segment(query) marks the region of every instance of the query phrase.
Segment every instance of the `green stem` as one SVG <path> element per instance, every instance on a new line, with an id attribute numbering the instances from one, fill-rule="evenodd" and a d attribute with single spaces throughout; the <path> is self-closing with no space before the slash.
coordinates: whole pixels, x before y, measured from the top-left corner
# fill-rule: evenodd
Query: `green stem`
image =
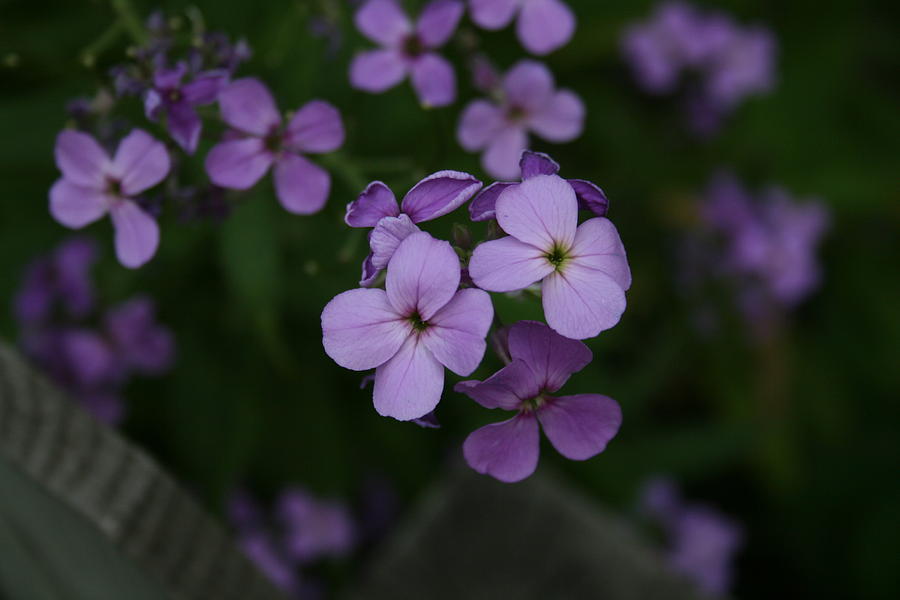
<path id="1" fill-rule="evenodd" d="M 93 66 L 97 57 L 113 44 L 124 31 L 122 20 L 116 20 L 93 42 L 83 49 L 80 55 L 82 63 L 89 67 Z"/>
<path id="2" fill-rule="evenodd" d="M 321 156 L 321 162 L 328 166 L 351 190 L 363 191 L 368 184 L 368 180 L 358 166 L 345 156 L 338 152 Z"/>
<path id="3" fill-rule="evenodd" d="M 116 13 L 122 25 L 132 38 L 135 43 L 142 45 L 146 42 L 146 34 L 130 0 L 110 0 L 111 6 Z"/>

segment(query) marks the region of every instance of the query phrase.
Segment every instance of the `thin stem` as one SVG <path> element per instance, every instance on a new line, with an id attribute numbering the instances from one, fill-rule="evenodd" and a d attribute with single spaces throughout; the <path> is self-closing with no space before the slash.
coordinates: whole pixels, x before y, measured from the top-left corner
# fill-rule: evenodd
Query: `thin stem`
<path id="1" fill-rule="evenodd" d="M 119 20 L 124 28 L 130 35 L 135 43 L 142 45 L 146 42 L 146 34 L 141 22 L 136 13 L 132 5 L 130 0 L 110 0 L 111 6 L 118 16 Z"/>
<path id="2" fill-rule="evenodd" d="M 97 57 L 113 44 L 124 31 L 124 27 L 121 20 L 116 20 L 93 42 L 83 49 L 80 55 L 82 63 L 89 67 L 93 66 Z"/>

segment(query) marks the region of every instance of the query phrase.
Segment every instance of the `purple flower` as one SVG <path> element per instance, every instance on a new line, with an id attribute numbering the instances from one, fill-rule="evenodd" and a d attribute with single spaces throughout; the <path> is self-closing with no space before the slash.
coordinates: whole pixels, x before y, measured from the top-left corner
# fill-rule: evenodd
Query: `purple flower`
<path id="1" fill-rule="evenodd" d="M 307 564 L 322 558 L 332 557 L 339 558 L 348 555 L 356 544 L 357 533 L 355 524 L 346 506 L 339 502 L 320 500 L 313 497 L 306 491 L 298 488 L 289 488 L 280 494 L 277 511 L 280 521 L 284 528 L 285 547 L 288 555 L 300 564 Z"/>
<path id="2" fill-rule="evenodd" d="M 482 183 L 471 175 L 455 171 L 440 171 L 426 177 L 410 189 L 399 206 L 392 191 L 381 181 L 372 182 L 357 199 L 347 205 L 345 221 L 350 227 L 374 227 L 369 239 L 371 252 L 364 262 L 361 286 L 367 287 L 373 283 L 381 271 L 386 267 L 398 245 L 409 235 L 420 230 L 414 223 L 425 222 L 448 214 L 469 200 L 481 187 Z"/>
<path id="3" fill-rule="evenodd" d="M 159 240 L 159 230 L 156 221 L 139 207 L 134 197 L 162 181 L 170 170 L 170 160 L 164 145 L 142 130 L 136 129 L 122 140 L 112 160 L 91 135 L 69 130 L 63 131 L 57 138 L 55 150 L 56 162 L 63 175 L 50 189 L 50 212 L 57 221 L 68 227 L 76 229 L 87 225 L 110 213 L 115 231 L 115 243 L 118 259 L 125 267 L 136 268 L 147 262 L 155 254 Z"/>
<path id="4" fill-rule="evenodd" d="M 227 188 L 245 190 L 257 183 L 274 163 L 274 181 L 277 198 L 285 209 L 296 214 L 312 214 L 322 209 L 329 195 L 331 182 L 329 173 L 305 158 L 300 153 L 327 153 L 335 150 L 343 144 L 345 133 L 338 109 L 326 102 L 314 99 L 299 109 L 285 126 L 269 91 L 263 83 L 253 77 L 233 81 L 218 96 L 222 119 L 233 128 L 232 137 L 212 148 L 205 160 L 206 169 L 214 184 Z"/>
<path id="5" fill-rule="evenodd" d="M 244 553 L 275 586 L 292 595 L 298 594 L 300 583 L 295 566 L 280 551 L 276 542 L 265 531 L 251 531 L 251 532 L 240 535 L 238 542 Z"/>
<path id="6" fill-rule="evenodd" d="M 456 81 L 452 65 L 434 51 L 446 43 L 453 34 L 464 11 L 464 6 L 459 0 L 434 0 L 425 6 L 417 22 L 413 24 L 395 0 L 368 0 L 355 15 L 356 26 L 367 38 L 381 45 L 379 49 L 360 53 L 355 56 L 350 67 L 350 82 L 356 88 L 378 94 L 397 85 L 408 75 L 421 104 L 426 107 L 437 107 L 451 104 L 456 98 Z"/>
<path id="7" fill-rule="evenodd" d="M 359 371 L 375 368 L 374 403 L 379 414 L 402 420 L 417 419 L 431 412 L 440 401 L 444 378 L 444 367 L 463 376 L 470 374 L 479 364 L 486 348 L 485 338 L 494 315 L 489 295 L 478 289 L 458 289 L 460 278 L 459 260 L 449 243 L 435 239 L 425 232 L 411 234 L 401 242 L 389 264 L 385 290 L 360 288 L 342 293 L 331 300 L 322 313 L 323 342 L 326 353 L 342 367 Z"/>
<path id="8" fill-rule="evenodd" d="M 509 330 L 509 346 L 512 362 L 484 381 L 462 381 L 453 388 L 488 408 L 519 412 L 512 419 L 480 428 L 468 436 L 463 447 L 465 459 L 474 470 L 506 482 L 519 481 L 531 475 L 537 467 L 539 452 L 539 426 L 559 453 L 572 460 L 585 460 L 599 454 L 616 434 L 622 422 L 621 410 L 614 400 L 598 394 L 584 394 L 557 397 L 551 396 L 561 388 L 572 374 L 584 368 L 592 359 L 592 352 L 581 342 L 561 336 L 542 323 L 521 320 Z"/>
<path id="9" fill-rule="evenodd" d="M 517 34 L 520 41 L 530 53 L 543 56 L 567 44 L 574 32 L 576 23 L 574 14 L 568 6 L 560 0 L 469 0 L 470 13 L 474 22 L 485 29 L 494 30 L 508 26 L 518 10 Z"/>
<path id="10" fill-rule="evenodd" d="M 153 75 L 153 87 L 148 90 L 144 97 L 144 106 L 147 117 L 155 122 L 161 113 L 166 113 L 168 131 L 180 147 L 190 154 L 195 152 L 200 136 L 202 123 L 194 108 L 195 106 L 209 104 L 215 101 L 218 94 L 227 82 L 228 74 L 224 71 L 211 71 L 199 73 L 188 83 L 182 82 L 187 70 L 187 65 L 181 61 L 174 69 L 158 68 Z"/>
<path id="11" fill-rule="evenodd" d="M 481 162 L 485 171 L 497 178 L 512 179 L 520 175 L 518 162 L 522 153 L 528 146 L 528 132 L 532 132 L 544 139 L 553 142 L 568 142 L 578 137 L 584 128 L 585 108 L 580 98 L 569 90 L 556 90 L 552 74 L 546 66 L 536 61 L 522 60 L 512 67 L 503 78 L 501 100 L 499 104 L 483 99 L 473 101 L 464 110 L 457 129 L 457 139 L 465 150 L 472 152 L 483 151 Z"/>
<path id="12" fill-rule="evenodd" d="M 104 319 L 105 330 L 110 341 L 116 351 L 117 357 L 127 368 L 146 374 L 159 374 L 169 370 L 174 359 L 174 339 L 172 333 L 166 328 L 158 324 L 155 317 L 155 304 L 147 297 L 139 297 L 128 301 L 108 311 Z"/>
<path id="13" fill-rule="evenodd" d="M 469 263 L 469 273 L 477 286 L 488 291 L 507 292 L 523 289 L 540 281 L 544 313 L 549 326 L 566 337 L 581 339 L 593 337 L 617 324 L 626 306 L 625 292 L 631 285 L 631 275 L 624 248 L 614 225 L 607 218 L 597 217 L 578 225 L 578 202 L 572 186 L 557 175 L 535 175 L 503 191 L 496 200 L 496 219 L 508 236 L 483 243 L 476 247 Z"/>
<path id="14" fill-rule="evenodd" d="M 603 190 L 596 185 L 585 180 L 571 179 L 568 181 L 576 195 L 580 209 L 591 211 L 597 216 L 606 216 L 608 209 L 608 200 Z M 473 221 L 483 221 L 495 219 L 495 202 L 502 192 L 519 184 L 512 182 L 495 182 L 486 188 L 475 197 L 469 207 L 470 216 Z M 556 175 L 559 171 L 559 165 L 547 154 L 526 150 L 522 154 L 519 164 L 523 180 L 539 175 Z"/>

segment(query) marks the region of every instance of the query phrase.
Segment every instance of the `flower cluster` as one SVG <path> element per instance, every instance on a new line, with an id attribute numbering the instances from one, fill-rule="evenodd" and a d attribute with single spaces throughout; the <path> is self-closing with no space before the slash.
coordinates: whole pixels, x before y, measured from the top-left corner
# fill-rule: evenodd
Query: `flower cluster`
<path id="1" fill-rule="evenodd" d="M 101 313 L 97 308 L 96 295 L 89 271 L 97 259 L 97 244 L 86 238 L 73 238 L 60 245 L 50 255 L 38 258 L 29 267 L 14 301 L 15 313 L 21 328 L 21 342 L 25 352 L 61 386 L 69 392 L 100 420 L 115 424 L 124 417 L 124 408 L 120 394 L 132 374 L 158 376 L 170 368 L 174 357 L 174 341 L 171 332 L 156 322 L 154 302 L 146 297 L 136 297 Z"/>
<path id="2" fill-rule="evenodd" d="M 650 94 L 667 94 L 675 91 L 684 73 L 696 73 L 697 83 L 687 91 L 687 107 L 690 124 L 700 133 L 710 133 L 717 129 L 723 117 L 731 112 L 746 97 L 766 92 L 774 85 L 776 44 L 771 32 L 761 27 L 741 27 L 728 15 L 718 12 L 705 13 L 688 4 L 676 0 L 662 3 L 647 22 L 634 25 L 626 30 L 622 40 L 622 51 L 639 85 Z"/>
<path id="3" fill-rule="evenodd" d="M 445 171 L 428 176 L 410 190 L 399 207 L 388 186 L 375 181 L 346 209 L 349 226 L 374 228 L 370 236 L 371 253 L 364 263 L 362 287 L 337 295 L 322 312 L 323 345 L 327 354 L 344 368 L 360 371 L 375 369 L 374 404 L 379 414 L 405 421 L 434 420 L 432 413 L 442 398 L 445 367 L 460 376 L 469 376 L 481 364 L 487 345 L 485 340 L 496 317 L 488 291 L 507 292 L 529 289 L 542 296 L 547 324 L 520 321 L 496 335 L 507 340 L 499 356 L 510 364 L 486 381 L 464 381 L 455 388 L 485 407 L 519 411 L 512 420 L 476 431 L 467 441 L 463 452 L 472 468 L 508 482 L 530 476 L 537 464 L 539 422 L 559 452 L 579 461 L 600 453 L 619 428 L 622 416 L 615 401 L 596 394 L 552 397 L 570 376 L 591 362 L 591 352 L 578 340 L 593 337 L 616 324 L 625 308 L 625 292 L 632 282 L 624 248 L 615 227 L 604 216 L 608 205 L 601 189 L 592 183 L 558 177 L 558 165 L 546 156 L 526 151 L 521 158 L 522 183 L 493 184 L 476 196 L 468 209 L 479 220 L 495 219 L 504 236 L 484 241 L 473 249 L 461 241 L 456 248 L 420 229 L 416 224 L 450 213 L 475 196 L 482 183 L 464 173 Z M 579 198 L 593 216 L 579 225 Z M 386 268 L 383 290 L 376 273 Z"/>

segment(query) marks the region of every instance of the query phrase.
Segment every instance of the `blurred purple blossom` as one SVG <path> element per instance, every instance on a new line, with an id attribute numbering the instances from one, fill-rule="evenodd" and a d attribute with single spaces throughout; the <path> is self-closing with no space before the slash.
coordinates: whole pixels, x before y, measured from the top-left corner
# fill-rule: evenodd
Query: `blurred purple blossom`
<path id="1" fill-rule="evenodd" d="M 517 34 L 520 41 L 529 52 L 538 55 L 545 55 L 567 44 L 574 33 L 576 24 L 575 15 L 563 0 L 469 0 L 470 13 L 472 20 L 482 28 L 496 30 L 507 26 L 518 13 Z"/>
<path id="2" fill-rule="evenodd" d="M 316 499 L 304 490 L 297 488 L 288 488 L 279 495 L 277 506 L 277 514 L 284 531 L 285 545 L 288 556 L 301 565 L 325 558 L 340 558 L 350 554 L 356 543 L 356 527 L 346 506 L 338 502 Z"/>
<path id="3" fill-rule="evenodd" d="M 154 302 L 146 297 L 137 297 L 108 310 L 104 319 L 104 329 L 111 345 L 116 351 L 117 359 L 125 368 L 141 374 L 158 375 L 170 369 L 174 359 L 174 337 L 168 329 L 159 325 L 156 319 Z"/>

